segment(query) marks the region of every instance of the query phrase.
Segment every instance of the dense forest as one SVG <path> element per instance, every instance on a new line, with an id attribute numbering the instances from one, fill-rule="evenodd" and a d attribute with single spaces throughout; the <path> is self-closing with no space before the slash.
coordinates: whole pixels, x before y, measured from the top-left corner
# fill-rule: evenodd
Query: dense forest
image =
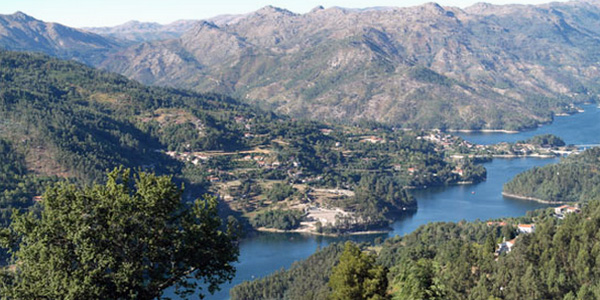
<path id="1" fill-rule="evenodd" d="M 562 159 L 560 163 L 531 169 L 518 175 L 504 186 L 504 192 L 510 194 L 538 199 L 551 202 L 587 202 L 600 196 L 600 178 L 597 173 L 600 167 L 600 148 L 593 148 L 576 155 L 571 155 Z"/>
<path id="2" fill-rule="evenodd" d="M 93 69 L 74 62 L 63 61 L 39 55 L 0 51 L 0 164 L 2 171 L 0 182 L 2 189 L 0 222 L 6 223 L 10 208 L 23 208 L 33 204 L 32 198 L 43 191 L 44 182 L 65 178 L 87 184 L 100 180 L 105 171 L 121 165 L 135 168 L 150 169 L 160 174 L 176 174 L 177 180 L 197 184 L 187 184 L 188 192 L 203 190 L 205 180 L 197 176 L 180 162 L 164 154 L 159 150 L 182 144 L 198 145 L 209 149 L 236 145 L 236 141 L 221 132 L 236 132 L 226 124 L 232 123 L 228 114 L 253 113 L 252 109 L 231 99 L 215 95 L 204 95 L 169 89 L 147 87 L 118 75 Z M 192 134 L 180 128 L 182 122 L 168 120 L 159 123 L 150 118 L 158 113 L 177 109 L 185 110 L 187 116 L 202 120 L 203 136 L 196 132 Z"/>
<path id="3" fill-rule="evenodd" d="M 18 213 L 13 216 L 10 225 L 0 229 L 0 250 L 7 250 L 11 255 L 9 267 L 0 267 L 0 292 L 2 299 L 139 299 L 143 300 L 160 299 L 165 289 L 173 286 L 177 294 L 185 296 L 198 291 L 201 296 L 213 291 L 217 286 L 231 279 L 235 273 L 235 268 L 232 264 L 238 257 L 238 238 L 235 228 L 224 224 L 218 214 L 218 203 L 217 198 L 207 195 L 192 201 L 183 201 L 181 187 L 172 181 L 172 176 L 157 176 L 152 173 L 134 171 L 130 169 L 118 168 L 106 174 L 105 183 L 88 186 L 59 182 L 48 187 L 44 193 L 38 213 Z"/>
<path id="4" fill-rule="evenodd" d="M 524 143 L 531 144 L 539 146 L 552 147 L 558 147 L 565 146 L 565 144 L 564 140 L 557 136 L 552 134 L 541 134 L 543 135 L 538 135 L 524 141 L 519 141 L 516 143 Z"/>
<path id="5" fill-rule="evenodd" d="M 598 243 L 600 228 L 600 202 L 596 199 L 585 206 L 581 213 L 571 213 L 562 220 L 554 217 L 551 209 L 535 211 L 523 217 L 506 219 L 502 222 L 484 222 L 434 223 L 425 225 L 403 237 L 394 237 L 374 246 L 362 245 L 363 251 L 377 253 L 376 263 L 386 269 L 389 285 L 385 297 L 393 299 L 594 299 L 600 298 L 600 281 Z M 339 262 L 342 245 L 334 244 L 316 253 L 305 261 L 297 262 L 288 271 L 281 271 L 259 280 L 242 283 L 231 290 L 232 299 L 324 299 L 333 294 L 338 286 L 331 283 L 334 266 L 347 262 Z M 536 223 L 535 233 L 519 233 L 515 230 L 517 223 Z M 498 254 L 498 243 L 513 239 L 514 244 L 512 251 Z M 358 277 L 366 275 L 355 273 Z"/>
<path id="6" fill-rule="evenodd" d="M 395 214 L 416 210 L 416 203 L 406 188 L 451 184 L 463 181 L 480 181 L 485 179 L 485 168 L 468 161 L 451 161 L 430 142 L 419 138 L 420 132 L 407 132 L 374 122 L 343 126 L 289 118 L 246 105 L 226 96 L 155 87 L 148 87 L 119 75 L 93 69 L 74 62 L 59 60 L 40 55 L 0 51 L 0 136 L 3 154 L 12 157 L 3 161 L 6 171 L 1 184 L 5 185 L 2 206 L 4 223 L 10 207 L 24 208 L 32 204 L 32 198 L 40 193 L 44 182 L 65 179 L 86 184 L 99 181 L 106 170 L 119 166 L 149 170 L 161 174 L 174 174 L 177 182 L 185 182 L 188 195 L 205 191 L 213 185 L 212 192 L 219 193 L 221 186 L 232 193 L 234 208 L 244 214 L 270 211 L 292 200 L 304 202 L 321 201 L 311 197 L 310 191 L 321 188 L 351 190 L 354 196 L 333 197 L 319 204 L 343 208 L 353 212 L 363 227 L 384 226 Z M 285 224 L 264 213 L 254 224 Z M 348 229 L 355 229 L 356 221 L 343 225 Z M 231 187 L 236 182 L 244 183 L 245 188 Z M 302 186 L 302 192 L 291 185 Z"/>
<path id="7" fill-rule="evenodd" d="M 28 173 L 25 166 L 24 157 L 14 150 L 11 144 L 7 141 L 0 139 L 0 192 L 0 221 L 0 225 L 7 226 L 13 209 L 24 209 L 32 206 L 34 202 L 34 197 L 41 195 L 46 184 L 57 179 L 52 177 L 34 176 Z"/>

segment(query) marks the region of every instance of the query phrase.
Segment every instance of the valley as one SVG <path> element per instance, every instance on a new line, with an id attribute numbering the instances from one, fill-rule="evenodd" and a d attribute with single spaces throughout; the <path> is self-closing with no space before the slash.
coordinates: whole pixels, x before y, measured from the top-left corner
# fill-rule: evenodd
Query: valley
<path id="1" fill-rule="evenodd" d="M 0 17 L 0 294 L 10 298 L 80 298 L 151 299 L 205 296 L 214 300 L 239 299 L 600 299 L 598 228 L 600 221 L 599 139 L 600 1 L 586 0 L 534 5 L 478 3 L 461 8 L 430 3 L 409 7 L 374 7 L 361 9 L 319 6 L 301 13 L 270 5 L 251 12 L 164 23 L 132 21 L 116 26 L 89 26 L 78 28 L 41 20 L 20 11 Z"/>
<path id="2" fill-rule="evenodd" d="M 248 14 L 203 20 L 183 20 L 166 25 L 133 22 L 114 27 L 78 29 L 41 21 L 22 13 L 2 16 L 4 28 L 0 37 L 0 45 L 7 49 L 42 52 L 62 58 L 70 58 L 125 75 L 142 83 L 227 94 L 270 110 L 295 117 L 350 124 L 366 121 L 375 121 L 396 127 L 451 130 L 502 130 L 511 131 L 529 129 L 552 121 L 554 117 L 577 112 L 575 105 L 596 100 L 598 94 L 597 31 L 600 8 L 594 0 L 533 6 L 478 4 L 463 9 L 430 3 L 408 8 L 389 7 L 359 10 L 336 7 L 326 8 L 318 7 L 307 13 L 299 14 L 280 8 L 269 6 Z M 28 30 L 34 25 L 41 30 Z"/>

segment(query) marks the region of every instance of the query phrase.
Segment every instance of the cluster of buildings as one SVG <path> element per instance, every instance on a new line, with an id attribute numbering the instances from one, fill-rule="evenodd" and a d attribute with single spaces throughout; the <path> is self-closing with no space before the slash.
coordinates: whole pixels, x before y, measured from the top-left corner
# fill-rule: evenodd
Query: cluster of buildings
<path id="1" fill-rule="evenodd" d="M 167 151 L 166 154 L 171 157 L 181 161 L 185 161 L 190 162 L 195 165 L 197 165 L 201 163 L 201 161 L 205 161 L 209 159 L 210 159 L 210 157 L 206 155 L 198 153 L 186 152 Z"/>
<path id="2" fill-rule="evenodd" d="M 577 207 L 566 205 L 561 205 L 563 206 L 556 207 L 554 210 L 554 216 L 558 218 L 558 219 L 562 219 L 564 218 L 566 214 L 573 213 L 579 213 L 580 211 L 581 210 Z"/>
<path id="3" fill-rule="evenodd" d="M 567 205 L 563 205 L 558 207 L 554 208 L 554 216 L 560 219 L 564 218 L 566 214 L 573 213 L 580 213 L 580 208 L 573 206 Z M 497 255 L 510 252 L 514 246 L 518 236 L 515 238 L 498 244 L 498 248 L 496 252 Z M 518 224 L 517 229 L 518 227 L 519 234 L 529 234 L 535 232 L 535 224 Z M 508 225 L 504 222 L 488 222 L 487 225 L 490 226 L 505 226 Z"/>
<path id="4" fill-rule="evenodd" d="M 470 150 L 485 150 L 487 146 L 472 143 L 468 141 L 460 139 L 459 137 L 437 131 L 436 131 L 424 136 L 416 138 L 421 139 L 427 140 L 435 144 L 439 145 L 443 147 L 443 149 L 449 150 L 451 148 L 459 147 L 463 147 Z"/>

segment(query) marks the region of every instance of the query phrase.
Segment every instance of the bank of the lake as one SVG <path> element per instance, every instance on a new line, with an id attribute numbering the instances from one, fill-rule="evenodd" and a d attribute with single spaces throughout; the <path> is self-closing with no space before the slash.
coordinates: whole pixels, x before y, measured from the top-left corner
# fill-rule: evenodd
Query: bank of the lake
<path id="1" fill-rule="evenodd" d="M 237 274 L 231 283 L 222 285 L 222 291 L 206 298 L 218 300 L 228 299 L 228 289 L 245 280 L 252 280 L 289 266 L 295 261 L 304 259 L 320 248 L 337 241 L 351 240 L 359 242 L 369 241 L 394 235 L 404 235 L 427 223 L 440 221 L 451 222 L 494 219 L 524 215 L 527 211 L 550 206 L 550 205 L 534 201 L 505 197 L 501 194 L 503 185 L 519 173 L 532 168 L 558 162 L 559 158 L 521 158 L 503 159 L 497 158 L 484 164 L 487 170 L 487 180 L 476 185 L 458 185 L 446 187 L 439 187 L 412 191 L 418 202 L 418 209 L 414 214 L 408 215 L 393 223 L 391 232 L 379 235 L 357 235 L 337 237 L 314 236 L 295 233 L 261 233 L 256 236 L 241 242 L 239 262 L 236 264 Z M 585 106 L 585 112 L 566 117 L 556 118 L 554 123 L 529 131 L 514 134 L 492 133 L 461 133 L 460 136 L 472 142 L 484 144 L 495 144 L 501 142 L 514 142 L 527 139 L 540 134 L 551 133 L 563 138 L 569 144 L 596 144 L 600 142 L 600 138 L 597 133 L 600 132 L 600 110 L 594 106 Z M 168 291 L 168 295 L 173 296 L 172 291 Z"/>
<path id="2" fill-rule="evenodd" d="M 260 227 L 255 229 L 255 230 L 259 232 L 280 233 L 298 233 L 302 234 L 320 236 L 335 237 L 339 237 L 345 235 L 371 235 L 375 234 L 376 235 L 385 234 L 393 230 L 391 228 L 387 228 L 374 230 L 356 231 L 351 231 L 340 234 L 321 232 L 312 231 L 304 228 L 288 230 L 277 229 L 273 228 Z"/>
<path id="3" fill-rule="evenodd" d="M 224 300 L 229 298 L 228 293 L 229 289 L 245 280 L 252 280 L 269 274 L 283 268 L 288 268 L 295 261 L 304 259 L 320 248 L 324 247 L 333 242 L 352 240 L 358 242 L 371 242 L 378 238 L 386 238 L 390 236 L 408 234 L 420 226 L 432 222 L 457 222 L 463 220 L 472 221 L 478 219 L 484 220 L 525 215 L 527 211 L 550 206 L 549 205 L 532 201 L 502 197 L 502 186 L 517 174 L 531 168 L 558 162 L 558 158 L 545 159 L 537 158 L 517 158 L 513 159 L 495 159 L 484 164 L 488 172 L 488 180 L 472 185 L 457 185 L 424 189 L 418 189 L 410 191 L 418 200 L 418 208 L 415 213 L 403 216 L 392 224 L 392 231 L 383 234 L 361 235 L 346 235 L 337 237 L 319 236 L 297 233 L 280 233 L 262 232 L 251 238 L 243 240 L 240 246 L 240 256 L 237 264 L 237 274 L 231 283 L 222 285 L 222 290 L 206 299 Z"/>
<path id="4" fill-rule="evenodd" d="M 556 116 L 551 124 L 546 125 L 514 134 L 509 134 L 494 132 L 458 132 L 457 135 L 473 143 L 487 145 L 496 144 L 502 142 L 516 142 L 521 140 L 525 140 L 537 135 L 548 134 L 553 134 L 563 139 L 567 144 L 582 145 L 600 143 L 600 138 L 597 133 L 600 132 L 600 110 L 596 104 L 582 105 L 583 111 L 569 116 Z"/>
<path id="5" fill-rule="evenodd" d="M 546 204 L 564 204 L 568 202 L 558 201 L 550 201 L 538 198 L 526 196 L 504 192 L 502 192 L 503 197 L 518 199 L 524 200 L 533 201 Z"/>

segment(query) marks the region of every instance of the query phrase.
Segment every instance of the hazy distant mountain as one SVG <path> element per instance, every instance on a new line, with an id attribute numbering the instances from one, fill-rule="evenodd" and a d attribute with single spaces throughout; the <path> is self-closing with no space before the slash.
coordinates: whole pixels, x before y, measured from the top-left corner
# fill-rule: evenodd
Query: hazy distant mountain
<path id="1" fill-rule="evenodd" d="M 375 120 L 408 127 L 468 129 L 519 129 L 550 121 L 554 113 L 571 111 L 573 103 L 597 99 L 600 84 L 600 2 L 592 0 L 541 5 L 511 5 L 499 6 L 481 3 L 465 9 L 442 7 L 434 3 L 408 8 L 379 7 L 363 9 L 327 8 L 318 7 L 305 14 L 296 14 L 287 10 L 269 6 L 249 14 L 222 16 L 206 21 L 183 23 L 175 31 L 192 26 L 177 38 L 136 43 L 111 54 L 98 66 L 121 73 L 145 83 L 190 88 L 200 91 L 213 91 L 231 94 L 294 116 L 340 121 Z M 169 25 L 130 23 L 121 30 L 127 32 L 159 32 Z M 32 43 L 30 47 L 56 55 L 41 43 L 37 46 Z M 69 47 L 56 47 L 60 50 L 68 52 Z M 6 44 L 4 37 L 0 37 L 0 43 Z"/>
<path id="2" fill-rule="evenodd" d="M 211 22 L 201 22 L 177 39 L 145 43 L 133 46 L 111 57 L 102 66 L 147 83 L 230 93 L 265 104 L 291 115 L 332 120 L 353 120 L 368 119 L 421 127 L 471 128 L 520 128 L 551 120 L 551 111 L 558 112 L 565 110 L 571 102 L 595 98 L 597 93 L 600 49 L 600 9 L 597 2 L 569 2 L 535 6 L 478 4 L 463 10 L 431 3 L 411 8 L 380 8 L 359 10 L 339 8 L 316 8 L 306 14 L 296 14 L 283 9 L 267 7 L 221 26 Z"/>
<path id="3" fill-rule="evenodd" d="M 192 28 L 199 20 L 179 20 L 166 25 L 162 25 L 158 23 L 150 22 L 131 21 L 114 27 L 98 27 L 84 28 L 84 29 L 94 33 L 113 38 L 134 42 L 139 42 L 177 38 L 181 36 L 185 32 Z"/>
<path id="4" fill-rule="evenodd" d="M 68 27 L 55 23 L 47 23 L 36 19 L 21 12 L 19 12 L 9 15 L 0 15 L 0 48 L 11 50 L 41 52 L 62 58 L 72 58 L 90 64 L 96 64 L 105 59 L 107 53 L 114 50 L 119 46 L 116 41 L 88 32 Z"/>

